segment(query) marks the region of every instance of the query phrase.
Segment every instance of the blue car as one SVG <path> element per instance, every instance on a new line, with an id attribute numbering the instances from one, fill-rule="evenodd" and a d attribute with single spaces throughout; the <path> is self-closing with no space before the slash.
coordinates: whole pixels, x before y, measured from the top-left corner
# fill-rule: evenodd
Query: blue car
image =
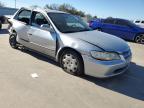
<path id="1" fill-rule="evenodd" d="M 106 19 L 96 19 L 89 22 L 89 25 L 92 29 L 97 30 L 111 34 L 121 38 L 127 40 L 135 41 L 137 43 L 144 44 L 144 28 L 142 28 L 139 26 L 128 20 L 116 18 L 108 18 Z"/>

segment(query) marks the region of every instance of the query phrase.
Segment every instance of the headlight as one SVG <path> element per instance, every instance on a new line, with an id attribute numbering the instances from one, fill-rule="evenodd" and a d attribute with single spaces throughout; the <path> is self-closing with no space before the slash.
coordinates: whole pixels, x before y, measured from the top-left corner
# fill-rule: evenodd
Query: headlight
<path id="1" fill-rule="evenodd" d="M 119 60 L 120 58 L 120 56 L 116 53 L 107 52 L 103 52 L 91 51 L 91 53 L 92 57 L 93 57 L 99 60 L 108 60 L 106 61 L 113 60 Z"/>

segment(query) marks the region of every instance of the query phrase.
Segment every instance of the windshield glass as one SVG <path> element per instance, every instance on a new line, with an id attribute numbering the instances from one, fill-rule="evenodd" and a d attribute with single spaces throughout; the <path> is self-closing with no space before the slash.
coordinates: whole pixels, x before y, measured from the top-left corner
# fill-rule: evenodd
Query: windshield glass
<path id="1" fill-rule="evenodd" d="M 93 29 L 90 29 L 88 25 L 79 17 L 69 14 L 63 13 L 48 13 L 49 16 L 59 31 L 63 33 L 72 33 L 76 32 L 89 31 Z"/>

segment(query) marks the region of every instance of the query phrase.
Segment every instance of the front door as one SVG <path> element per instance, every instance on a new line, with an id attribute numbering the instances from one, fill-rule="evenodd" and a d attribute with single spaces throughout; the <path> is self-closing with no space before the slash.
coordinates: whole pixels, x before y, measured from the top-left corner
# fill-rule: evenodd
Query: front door
<path id="1" fill-rule="evenodd" d="M 102 26 L 102 31 L 106 33 L 113 34 L 111 35 L 116 35 L 117 36 L 115 33 L 115 29 L 114 31 L 115 27 L 115 20 L 111 18 L 107 18 L 109 19 L 104 20 Z"/>
<path id="2" fill-rule="evenodd" d="M 132 32 L 134 32 L 132 27 L 130 26 L 129 25 L 127 21 L 120 20 L 116 20 L 115 25 L 115 29 L 114 29 L 116 34 L 120 37 L 124 39 L 130 39 L 133 35 L 134 33 Z"/>
<path id="3" fill-rule="evenodd" d="M 51 34 L 51 32 L 47 30 L 42 28 L 41 25 L 46 24 L 50 25 L 50 24 L 46 18 L 42 13 L 37 12 L 33 12 L 32 14 L 31 21 L 31 27 L 29 31 L 28 30 L 28 35 L 30 42 L 32 45 L 33 49 L 45 54 L 49 55 L 50 56 L 55 57 L 56 45 L 56 33 L 52 32 Z"/>

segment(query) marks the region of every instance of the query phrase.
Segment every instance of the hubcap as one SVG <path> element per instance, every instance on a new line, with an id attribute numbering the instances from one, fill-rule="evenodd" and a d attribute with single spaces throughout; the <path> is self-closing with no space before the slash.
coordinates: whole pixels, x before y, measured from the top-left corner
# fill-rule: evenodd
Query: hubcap
<path id="1" fill-rule="evenodd" d="M 68 72 L 75 73 L 78 69 L 78 62 L 76 58 L 71 54 L 66 54 L 63 56 L 62 63 L 64 70 L 66 70 Z"/>

